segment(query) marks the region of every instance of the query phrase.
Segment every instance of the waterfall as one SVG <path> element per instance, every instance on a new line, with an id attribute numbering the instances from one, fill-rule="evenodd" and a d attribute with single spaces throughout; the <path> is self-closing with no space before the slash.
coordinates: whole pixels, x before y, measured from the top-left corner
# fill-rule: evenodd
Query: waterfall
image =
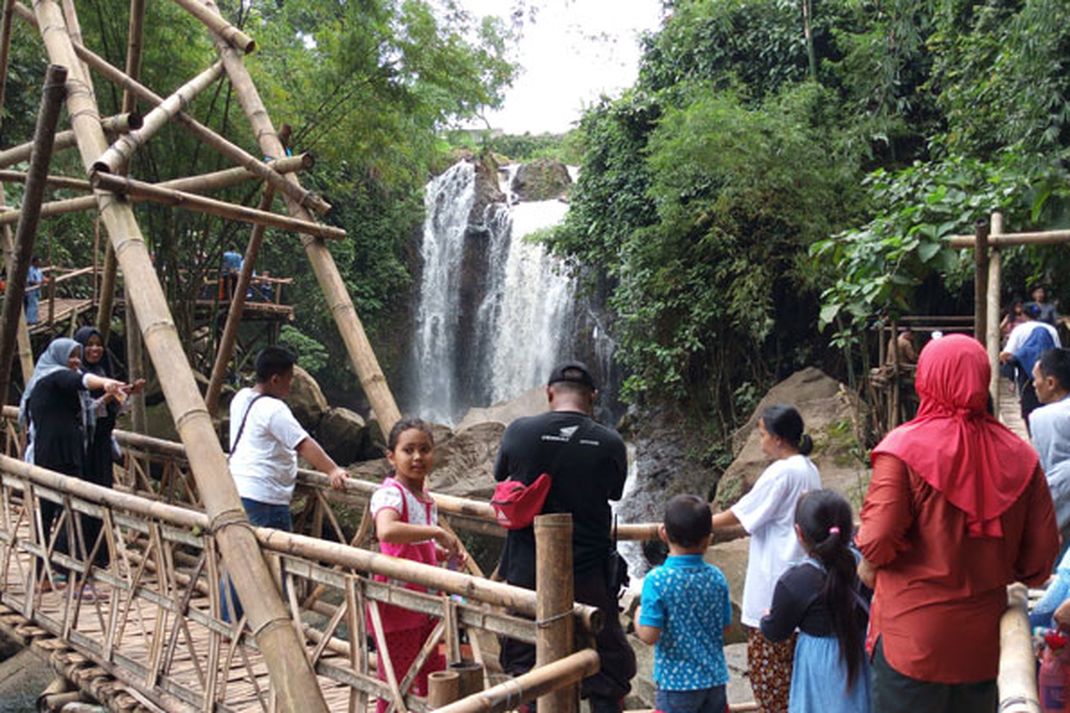
<path id="1" fill-rule="evenodd" d="M 569 330 L 574 327 L 574 280 L 565 275 L 558 260 L 539 243 L 526 239 L 536 232 L 562 222 L 568 206 L 559 200 L 528 202 L 491 202 L 480 215 L 472 215 L 476 200 L 476 170 L 472 164 L 463 160 L 429 183 L 425 192 L 426 214 L 421 248 L 422 266 L 413 353 L 416 412 L 437 422 L 454 423 L 470 406 L 484 406 L 511 398 L 543 382 L 558 357 L 571 353 Z M 508 187 L 516 167 L 509 167 L 499 179 L 503 194 L 509 195 Z"/>

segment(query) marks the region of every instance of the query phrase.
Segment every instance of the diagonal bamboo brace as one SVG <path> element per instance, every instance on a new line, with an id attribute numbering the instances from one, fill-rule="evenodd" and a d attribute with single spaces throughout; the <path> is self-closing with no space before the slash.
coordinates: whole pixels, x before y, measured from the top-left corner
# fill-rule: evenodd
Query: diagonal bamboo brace
<path id="1" fill-rule="evenodd" d="M 102 119 L 102 126 L 106 132 L 114 134 L 123 134 L 140 128 L 142 124 L 142 117 L 135 113 L 124 113 Z M 29 160 L 34 143 L 31 141 L 0 151 L 0 168 L 5 168 Z M 70 130 L 56 132 L 53 149 L 53 153 L 75 147 L 77 143 L 74 132 Z"/>
<path id="2" fill-rule="evenodd" d="M 255 41 L 246 34 L 232 25 L 219 15 L 211 11 L 196 0 L 173 0 L 180 6 L 204 24 L 215 34 L 233 47 L 247 54 L 253 52 L 255 48 Z"/>
<path id="3" fill-rule="evenodd" d="M 120 136 L 93 165 L 93 170 L 118 173 L 130 159 L 136 149 L 146 142 L 175 117 L 177 113 L 185 109 L 198 94 L 218 80 L 223 70 L 221 63 L 217 62 L 185 84 L 144 116 L 141 128 L 131 133 Z"/>

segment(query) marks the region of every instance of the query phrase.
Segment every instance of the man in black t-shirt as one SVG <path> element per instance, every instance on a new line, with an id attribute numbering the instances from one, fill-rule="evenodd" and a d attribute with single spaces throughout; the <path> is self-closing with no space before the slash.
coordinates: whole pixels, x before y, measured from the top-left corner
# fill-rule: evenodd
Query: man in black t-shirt
<path id="1" fill-rule="evenodd" d="M 616 591 L 610 590 L 608 561 L 613 544 L 610 538 L 611 514 L 608 500 L 618 500 L 622 495 L 627 466 L 625 445 L 618 433 L 595 422 L 590 416 L 597 394 L 595 383 L 586 366 L 579 362 L 568 362 L 555 368 L 548 379 L 547 394 L 550 412 L 514 421 L 504 432 L 494 472 L 497 481 L 510 479 L 529 484 L 546 471 L 553 480 L 542 513 L 570 513 L 573 517 L 573 555 L 575 596 L 578 601 L 601 608 L 606 623 L 596 639 L 602 667 L 599 673 L 583 681 L 582 696 L 590 698 L 592 713 L 616 713 L 622 709 L 621 700 L 628 692 L 636 669 L 635 656 L 625 637 L 619 621 Z M 509 584 L 535 589 L 535 548 L 533 527 L 508 532 L 498 571 Z M 534 646 L 503 638 L 500 661 L 506 673 L 516 676 L 531 670 L 535 660 Z"/>

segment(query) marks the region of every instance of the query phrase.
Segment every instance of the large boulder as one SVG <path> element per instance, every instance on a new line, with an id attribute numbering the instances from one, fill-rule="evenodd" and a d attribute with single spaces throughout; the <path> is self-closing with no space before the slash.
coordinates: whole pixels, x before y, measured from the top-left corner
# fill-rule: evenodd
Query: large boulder
<path id="1" fill-rule="evenodd" d="M 457 432 L 443 445 L 435 449 L 435 466 L 430 476 L 430 489 L 436 492 L 489 501 L 494 489 L 493 467 L 505 426 L 497 422 L 486 422 L 473 425 Z"/>
<path id="2" fill-rule="evenodd" d="M 572 181 L 566 165 L 559 162 L 547 159 L 537 159 L 529 163 L 523 164 L 517 169 L 511 184 L 511 189 L 521 201 L 540 201 L 557 199 L 566 197 Z"/>
<path id="3" fill-rule="evenodd" d="M 320 387 L 313 377 L 305 370 L 299 366 L 295 365 L 293 382 L 290 394 L 286 400 L 293 414 L 298 421 L 307 431 L 314 432 L 329 408 L 328 403 Z"/>
<path id="4" fill-rule="evenodd" d="M 548 408 L 548 404 L 545 387 L 540 386 L 528 390 L 511 400 L 497 403 L 487 407 L 474 407 L 469 409 L 457 427 L 458 432 L 479 423 L 494 422 L 507 426 L 518 418 L 537 415 L 546 412 Z"/>
<path id="5" fill-rule="evenodd" d="M 475 166 L 475 192 L 473 204 L 469 214 L 469 228 L 477 232 L 484 228 L 487 208 L 496 203 L 505 203 L 506 197 L 499 186 L 499 166 L 493 154 L 489 152 L 483 152 L 477 156 L 473 156 L 470 160 Z"/>
<path id="6" fill-rule="evenodd" d="M 368 433 L 364 420 L 359 414 L 342 407 L 330 407 L 320 420 L 316 433 L 317 440 L 327 453 L 338 463 L 344 465 L 357 461 L 367 449 Z"/>
<path id="7" fill-rule="evenodd" d="M 820 472 L 823 486 L 837 490 L 857 507 L 864 495 L 867 465 L 863 458 L 864 451 L 858 433 L 857 419 L 860 407 L 857 396 L 848 390 L 844 385 L 815 368 L 806 368 L 792 375 L 772 388 L 757 406 L 747 423 L 734 436 L 735 458 L 718 483 L 717 502 L 722 507 L 728 507 L 749 491 L 770 461 L 761 450 L 757 422 L 766 407 L 778 403 L 793 404 L 803 417 L 806 432 L 813 438 L 815 447 L 811 457 Z"/>
<path id="8" fill-rule="evenodd" d="M 746 576 L 750 542 L 747 537 L 726 543 L 719 544 L 707 550 L 704 559 L 708 562 L 717 566 L 724 574 L 729 584 L 732 609 L 732 625 L 726 633 L 726 643 L 746 642 L 746 633 L 740 621 L 742 604 L 743 588 Z"/>

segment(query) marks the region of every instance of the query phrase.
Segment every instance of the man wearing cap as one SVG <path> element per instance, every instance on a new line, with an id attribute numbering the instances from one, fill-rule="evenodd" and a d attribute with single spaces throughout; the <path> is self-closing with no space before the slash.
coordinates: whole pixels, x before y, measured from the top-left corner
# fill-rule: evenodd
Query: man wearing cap
<path id="1" fill-rule="evenodd" d="M 611 516 L 609 501 L 621 499 L 628 464 L 624 442 L 616 432 L 595 422 L 591 416 L 597 393 L 596 384 L 587 367 L 579 362 L 566 362 L 552 370 L 546 390 L 550 411 L 514 421 L 504 432 L 494 472 L 497 481 L 512 479 L 529 485 L 542 473 L 550 473 L 552 482 L 542 513 L 570 513 L 573 517 L 573 559 L 575 600 L 601 608 L 606 623 L 596 639 L 602 665 L 599 673 L 583 681 L 581 695 L 590 699 L 592 713 L 615 713 L 622 710 L 621 701 L 630 689 L 630 680 L 636 673 L 635 656 L 623 633 L 618 616 L 616 583 L 608 582 L 612 574 L 608 562 L 613 543 L 610 538 Z M 498 572 L 510 584 L 535 589 L 535 552 L 533 527 L 508 532 Z M 529 671 L 535 663 L 534 646 L 503 638 L 500 660 L 506 673 L 515 676 Z"/>

